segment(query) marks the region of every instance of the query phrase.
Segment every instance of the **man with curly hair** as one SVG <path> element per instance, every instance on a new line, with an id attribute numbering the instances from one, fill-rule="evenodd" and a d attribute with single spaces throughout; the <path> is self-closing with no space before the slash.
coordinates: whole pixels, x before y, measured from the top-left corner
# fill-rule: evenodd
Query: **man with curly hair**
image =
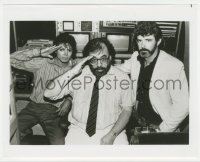
<path id="1" fill-rule="evenodd" d="M 130 59 L 123 64 L 117 67 L 130 75 L 133 82 L 133 91 L 135 106 L 138 116 L 138 122 L 140 126 L 149 126 L 153 127 L 156 131 L 167 132 L 171 132 L 176 131 L 178 126 L 185 118 L 189 112 L 189 108 L 188 84 L 185 73 L 183 63 L 174 57 L 164 51 L 159 49 L 160 44 L 162 39 L 162 33 L 156 22 L 144 21 L 140 21 L 137 25 L 134 32 L 134 41 L 136 42 L 138 50 L 133 53 Z"/>
<path id="2" fill-rule="evenodd" d="M 40 124 L 44 131 L 51 145 L 64 145 L 65 131 L 61 127 L 61 119 L 67 114 L 68 110 L 71 106 L 71 97 L 67 97 L 66 99 L 56 102 L 52 102 L 48 100 L 43 96 L 46 84 L 51 80 L 56 77 L 64 73 L 72 68 L 76 63 L 74 59 L 76 54 L 76 42 L 73 36 L 72 36 L 67 33 L 62 33 L 55 38 L 54 42 L 54 46 L 43 49 L 34 48 L 15 52 L 11 54 L 10 58 L 11 62 L 11 66 L 15 67 L 15 68 L 33 72 L 34 76 L 34 86 L 32 94 L 30 96 L 30 101 L 28 105 L 18 114 L 18 119 L 20 134 L 21 142 L 27 134 L 27 130 L 31 129 L 35 124 Z"/>

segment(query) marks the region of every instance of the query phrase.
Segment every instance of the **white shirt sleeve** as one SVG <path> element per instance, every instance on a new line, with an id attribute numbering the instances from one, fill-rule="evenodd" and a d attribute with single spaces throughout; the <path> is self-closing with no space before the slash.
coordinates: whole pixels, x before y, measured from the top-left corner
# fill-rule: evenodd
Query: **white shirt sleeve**
<path id="1" fill-rule="evenodd" d="M 121 108 L 126 110 L 128 111 L 132 111 L 132 110 L 134 103 L 132 90 L 131 81 L 128 76 L 123 80 L 125 81 L 123 85 L 123 82 L 121 82 L 122 84 L 120 85 L 121 91 L 121 105 L 119 106 L 123 107 Z"/>

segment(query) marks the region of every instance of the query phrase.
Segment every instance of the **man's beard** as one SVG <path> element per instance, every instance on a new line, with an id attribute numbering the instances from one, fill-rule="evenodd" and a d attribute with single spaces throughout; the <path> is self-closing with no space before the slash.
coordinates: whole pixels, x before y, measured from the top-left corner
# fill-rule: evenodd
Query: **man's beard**
<path id="1" fill-rule="evenodd" d="M 154 48 L 150 51 L 149 49 L 143 48 L 140 50 L 139 51 L 140 56 L 146 58 L 146 57 L 150 57 L 155 51 L 157 47 L 158 46 L 154 46 Z"/>
<path id="2" fill-rule="evenodd" d="M 90 67 L 91 70 L 94 75 L 98 78 L 102 77 L 102 76 L 106 75 L 109 70 L 111 66 L 112 65 L 108 65 L 106 68 L 102 67 L 94 68 L 91 66 Z"/>

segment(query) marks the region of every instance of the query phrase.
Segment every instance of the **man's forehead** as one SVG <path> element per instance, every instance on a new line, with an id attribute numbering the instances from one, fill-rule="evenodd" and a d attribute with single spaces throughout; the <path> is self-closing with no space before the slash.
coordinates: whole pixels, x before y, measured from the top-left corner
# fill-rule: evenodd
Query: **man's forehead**
<path id="1" fill-rule="evenodd" d="M 103 56 L 108 56 L 109 54 L 108 48 L 107 48 L 105 44 L 101 44 L 102 49 L 101 47 L 101 49 L 97 49 L 89 53 L 89 55 L 94 56 L 98 58 L 102 57 Z"/>
<path id="2" fill-rule="evenodd" d="M 60 44 L 62 48 L 71 48 L 71 45 L 68 43 L 62 43 Z"/>
<path id="3" fill-rule="evenodd" d="M 142 38 L 147 39 L 151 39 L 155 38 L 154 34 L 148 34 L 146 35 L 145 35 L 141 36 L 143 35 L 138 35 L 137 38 L 140 39 Z"/>

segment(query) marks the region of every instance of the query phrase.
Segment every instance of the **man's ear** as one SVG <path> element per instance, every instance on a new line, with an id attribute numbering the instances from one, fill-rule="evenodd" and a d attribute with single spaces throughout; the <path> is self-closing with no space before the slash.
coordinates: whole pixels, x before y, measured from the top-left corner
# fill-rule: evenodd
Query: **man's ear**
<path id="1" fill-rule="evenodd" d="M 157 46 L 159 46 L 161 44 L 162 40 L 161 37 L 157 42 Z"/>

